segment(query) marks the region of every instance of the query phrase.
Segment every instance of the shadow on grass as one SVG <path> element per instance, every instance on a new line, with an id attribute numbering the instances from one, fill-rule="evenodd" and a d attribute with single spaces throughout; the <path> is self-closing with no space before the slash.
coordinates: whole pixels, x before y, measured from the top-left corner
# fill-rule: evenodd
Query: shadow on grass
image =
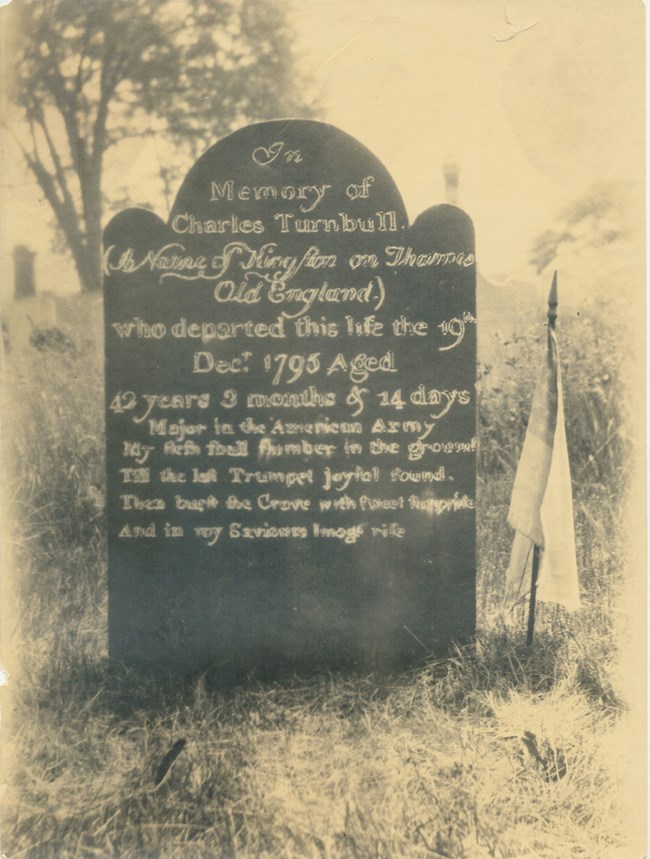
<path id="1" fill-rule="evenodd" d="M 22 705 L 48 711 L 63 719 L 73 711 L 107 715 L 111 721 L 127 720 L 137 712 L 163 713 L 194 705 L 198 691 L 211 702 L 244 716 L 248 706 L 256 707 L 261 695 L 309 710 L 334 709 L 343 718 L 362 714 L 368 707 L 389 697 L 395 690 L 418 686 L 435 706 L 451 714 L 486 713 L 486 692 L 506 697 L 511 691 L 540 696 L 551 692 L 560 684 L 582 695 L 602 710 L 620 712 L 625 706 L 613 684 L 613 655 L 606 650 L 607 636 L 601 641 L 593 634 L 586 647 L 584 632 L 575 625 L 589 626 L 589 618 L 554 617 L 539 625 L 532 650 L 526 647 L 523 627 L 499 622 L 479 631 L 473 643 L 454 647 L 446 657 L 430 659 L 425 665 L 399 673 L 371 674 L 348 671 L 289 672 L 272 679 L 250 674 L 227 678 L 215 667 L 174 676 L 156 675 L 110 662 L 104 655 L 92 655 L 63 644 L 49 660 L 47 667 L 35 668 L 23 686 Z"/>
<path id="2" fill-rule="evenodd" d="M 456 647 L 448 657 L 431 663 L 428 670 L 432 702 L 440 708 L 456 713 L 468 710 L 483 711 L 486 706 L 483 693 L 489 692 L 499 695 L 506 695 L 513 691 L 536 695 L 548 693 L 563 683 L 605 709 L 619 711 L 625 706 L 610 679 L 612 667 L 609 660 L 601 659 L 599 652 L 588 653 L 579 644 L 568 623 L 562 622 L 551 628 L 545 628 L 537 631 L 532 649 L 527 648 L 522 628 L 515 628 L 502 622 L 477 634 L 475 642 L 463 647 Z"/>

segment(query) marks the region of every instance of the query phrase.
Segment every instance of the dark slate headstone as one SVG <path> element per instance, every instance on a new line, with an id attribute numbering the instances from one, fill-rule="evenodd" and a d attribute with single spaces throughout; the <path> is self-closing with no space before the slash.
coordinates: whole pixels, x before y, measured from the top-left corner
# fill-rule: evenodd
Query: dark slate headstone
<path id="1" fill-rule="evenodd" d="M 36 254 L 24 245 L 16 245 L 13 250 L 14 266 L 14 296 L 17 300 L 34 297 L 35 293 L 34 261 Z"/>
<path id="2" fill-rule="evenodd" d="M 397 669 L 473 636 L 475 617 L 476 338 L 474 236 L 470 219 L 456 207 L 441 204 L 426 211 L 409 226 L 401 196 L 383 165 L 355 139 L 328 125 L 309 121 L 274 121 L 244 128 L 213 146 L 194 165 L 181 187 L 167 223 L 148 211 L 133 208 L 117 215 L 105 230 L 105 285 L 110 656 L 116 660 L 166 671 L 213 669 L 225 677 L 324 668 Z"/>

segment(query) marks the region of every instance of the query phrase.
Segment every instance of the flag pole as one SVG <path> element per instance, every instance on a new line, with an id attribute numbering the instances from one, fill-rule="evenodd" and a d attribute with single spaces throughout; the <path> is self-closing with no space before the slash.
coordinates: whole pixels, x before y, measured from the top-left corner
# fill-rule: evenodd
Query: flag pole
<path id="1" fill-rule="evenodd" d="M 527 631 L 526 646 L 528 650 L 532 649 L 534 638 L 535 617 L 536 609 L 536 594 L 538 581 L 541 549 L 536 542 L 533 547 L 533 553 L 531 577 L 531 582 Z M 558 296 L 557 279 L 557 271 L 554 271 L 552 283 L 548 299 L 548 308 L 547 315 L 549 329 L 554 330 L 557 317 Z"/>
<path id="2" fill-rule="evenodd" d="M 533 546 L 533 553 L 529 607 L 526 644 L 527 650 L 532 650 L 534 638 L 535 615 L 536 609 L 536 595 L 539 571 L 540 551 L 540 547 L 535 543 Z"/>
<path id="3" fill-rule="evenodd" d="M 557 271 L 554 271 L 552 283 L 548 299 L 548 324 L 551 329 L 554 330 L 557 317 L 558 296 L 557 275 Z"/>

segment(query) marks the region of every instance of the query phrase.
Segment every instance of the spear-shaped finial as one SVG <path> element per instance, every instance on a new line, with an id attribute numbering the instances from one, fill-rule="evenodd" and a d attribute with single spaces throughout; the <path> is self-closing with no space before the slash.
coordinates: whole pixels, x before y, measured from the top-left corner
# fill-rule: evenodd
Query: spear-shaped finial
<path id="1" fill-rule="evenodd" d="M 557 277 L 557 271 L 554 271 L 552 283 L 548 299 L 548 324 L 551 329 L 555 329 L 555 324 L 557 317 L 558 296 Z"/>

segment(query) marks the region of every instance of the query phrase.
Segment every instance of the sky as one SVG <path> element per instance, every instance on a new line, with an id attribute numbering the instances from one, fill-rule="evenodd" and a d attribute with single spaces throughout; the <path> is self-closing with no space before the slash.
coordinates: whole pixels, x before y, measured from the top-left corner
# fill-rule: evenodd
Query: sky
<path id="1" fill-rule="evenodd" d="M 318 104 L 319 117 L 356 137 L 381 159 L 396 181 L 412 219 L 427 207 L 445 200 L 442 164 L 454 160 L 460 168 L 459 204 L 473 218 L 476 227 L 478 264 L 483 275 L 498 281 L 536 276 L 527 264 L 532 241 L 552 224 L 559 211 L 596 182 L 633 180 L 640 188 L 643 166 L 643 4 L 634 0 L 582 0 L 578 3 L 536 0 L 296 0 L 287 4 L 294 23 L 299 69 L 310 79 L 304 97 Z M 67 292 L 77 289 L 73 271 L 65 259 L 51 255 L 48 207 L 16 158 L 8 151 L 10 186 L 6 191 L 8 213 L 2 225 L 5 248 L 22 241 L 37 251 L 37 287 Z M 132 187 L 135 197 L 148 197 L 147 182 L 153 181 L 151 168 L 166 156 L 157 143 L 134 140 L 110 158 L 106 187 Z M 24 235 L 24 223 L 30 224 L 29 236 Z"/>
<path id="2" fill-rule="evenodd" d="M 450 155 L 460 166 L 460 204 L 475 221 L 479 266 L 490 277 L 521 276 L 532 239 L 547 228 L 561 209 L 596 181 L 641 178 L 643 146 L 642 4 L 634 2 L 567 2 L 467 0 L 402 0 L 398 3 L 381 0 L 310 0 L 298 16 L 301 51 L 329 121 L 356 136 L 382 159 L 398 184 L 412 219 L 424 208 L 445 199 L 441 165 Z"/>

